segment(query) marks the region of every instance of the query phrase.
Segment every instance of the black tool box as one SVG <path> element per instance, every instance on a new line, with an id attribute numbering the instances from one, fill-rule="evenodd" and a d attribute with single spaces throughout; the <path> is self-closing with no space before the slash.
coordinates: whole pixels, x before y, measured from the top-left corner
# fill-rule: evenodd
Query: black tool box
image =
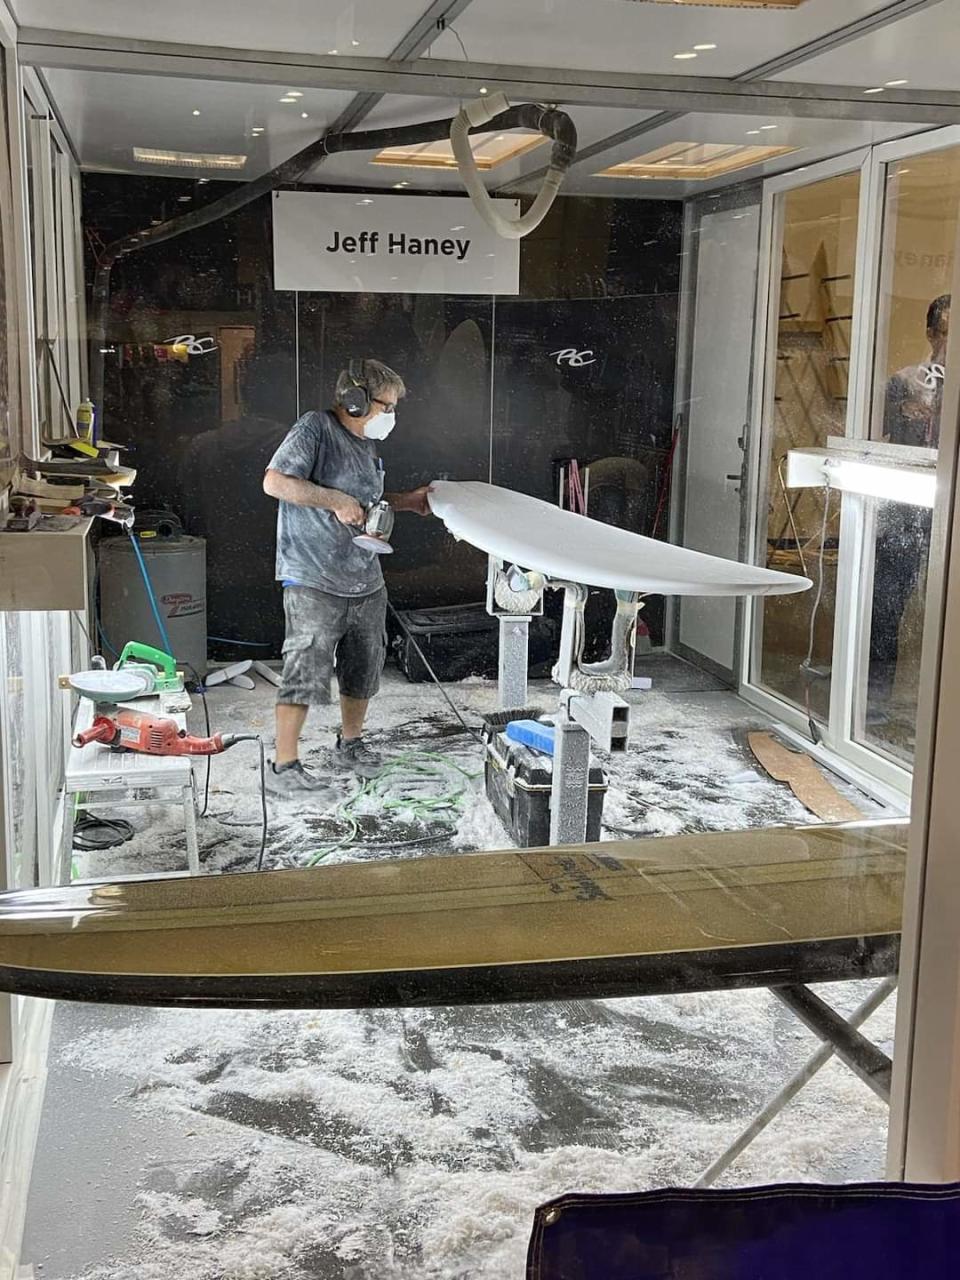
<path id="1" fill-rule="evenodd" d="M 414 610 L 400 611 L 399 615 L 404 625 L 420 647 L 439 678 L 444 681 L 458 681 L 474 675 L 494 679 L 498 676 L 499 619 L 489 616 L 483 603 Z M 557 628 L 553 619 L 535 618 L 530 625 L 529 659 L 532 674 L 556 660 Z M 431 677 L 410 638 L 403 629 L 395 626 L 391 639 L 391 647 L 399 668 L 410 682 L 423 682 Z"/>
<path id="2" fill-rule="evenodd" d="M 549 845 L 553 758 L 511 740 L 503 732 L 505 714 L 511 719 L 535 718 L 538 713 L 519 710 L 511 713 L 500 713 L 485 719 L 482 734 L 486 746 L 485 761 L 485 793 L 505 828 L 517 845 L 526 848 Z M 591 759 L 589 782 L 586 841 L 599 842 L 607 779 L 602 767 Z"/>

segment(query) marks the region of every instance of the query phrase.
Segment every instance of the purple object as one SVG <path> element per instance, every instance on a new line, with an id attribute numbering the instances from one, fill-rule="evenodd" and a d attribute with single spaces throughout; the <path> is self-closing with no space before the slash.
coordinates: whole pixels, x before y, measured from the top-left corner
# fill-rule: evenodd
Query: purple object
<path id="1" fill-rule="evenodd" d="M 925 1186 L 896 1183 L 829 1185 L 807 1184 L 721 1190 L 670 1190 L 614 1195 L 567 1195 L 538 1208 L 527 1260 L 527 1280 L 916 1280 L 955 1280 L 960 1274 L 960 1184 Z"/>

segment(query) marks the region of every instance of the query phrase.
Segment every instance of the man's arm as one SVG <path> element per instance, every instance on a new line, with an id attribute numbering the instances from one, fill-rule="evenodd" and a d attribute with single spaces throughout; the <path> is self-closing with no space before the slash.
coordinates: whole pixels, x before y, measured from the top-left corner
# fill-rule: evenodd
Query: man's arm
<path id="1" fill-rule="evenodd" d="M 424 516 L 432 515 L 428 500 L 428 495 L 433 488 L 429 485 L 424 485 L 410 491 L 385 494 L 384 498 L 395 511 L 409 511 Z"/>
<path id="2" fill-rule="evenodd" d="M 285 474 L 269 467 L 264 475 L 263 490 L 271 497 L 297 505 L 331 511 L 342 524 L 353 526 L 363 526 L 365 519 L 364 510 L 357 500 L 339 490 L 322 487 L 306 479 Z"/>

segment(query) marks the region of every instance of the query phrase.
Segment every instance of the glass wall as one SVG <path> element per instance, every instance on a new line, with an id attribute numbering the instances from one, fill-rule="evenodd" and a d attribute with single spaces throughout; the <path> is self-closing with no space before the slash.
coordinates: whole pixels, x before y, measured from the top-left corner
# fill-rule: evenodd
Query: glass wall
<path id="1" fill-rule="evenodd" d="M 840 505 L 822 489 L 786 489 L 784 469 L 788 450 L 825 444 L 829 437 L 845 434 L 860 183 L 859 171 L 831 177 L 779 195 L 779 269 L 771 290 L 777 309 L 764 398 L 765 512 L 761 512 L 763 558 L 768 567 L 813 578 L 823 589 L 764 600 L 758 607 L 758 647 L 752 679 L 776 696 L 804 709 L 808 717 L 826 721 L 830 701 Z"/>
<path id="2" fill-rule="evenodd" d="M 960 200 L 960 147 L 956 146 L 892 162 L 886 169 L 878 303 L 869 428 L 870 437 L 898 447 L 906 460 L 916 457 L 912 450 L 932 451 L 938 448 L 950 310 L 950 291 Z M 864 574 L 870 605 L 864 624 L 854 732 L 856 740 L 906 764 L 912 763 L 932 511 L 896 502 L 878 501 L 867 504 Z"/>
<path id="3" fill-rule="evenodd" d="M 84 351 L 85 306 L 79 233 L 80 221 L 80 177 L 71 160 L 59 142 L 51 114 L 27 93 L 24 98 L 28 204 L 32 245 L 34 309 L 36 328 L 37 388 L 40 435 L 42 440 L 58 440 L 71 434 L 74 415 L 85 390 Z"/>

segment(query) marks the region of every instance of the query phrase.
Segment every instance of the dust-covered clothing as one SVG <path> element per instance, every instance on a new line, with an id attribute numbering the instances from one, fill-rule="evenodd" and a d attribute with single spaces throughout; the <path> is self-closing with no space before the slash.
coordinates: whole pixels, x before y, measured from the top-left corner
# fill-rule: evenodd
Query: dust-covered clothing
<path id="1" fill-rule="evenodd" d="M 330 685 L 335 666 L 340 694 L 355 699 L 370 699 L 378 690 L 386 652 L 386 589 L 354 599 L 299 586 L 288 586 L 284 592 L 286 637 L 283 648 L 284 665 L 277 699 L 280 704 L 325 705 L 330 702 Z"/>
<path id="2" fill-rule="evenodd" d="M 356 545 L 353 540 L 360 530 L 344 525 L 332 511 L 280 501 L 277 528 L 276 579 L 343 597 L 362 597 L 382 590 L 384 583 L 379 555 Z M 383 468 L 374 443 L 347 430 L 330 411 L 311 411 L 302 416 L 293 426 L 267 466 L 272 470 L 350 495 L 365 509 L 382 497 L 384 483 Z"/>

